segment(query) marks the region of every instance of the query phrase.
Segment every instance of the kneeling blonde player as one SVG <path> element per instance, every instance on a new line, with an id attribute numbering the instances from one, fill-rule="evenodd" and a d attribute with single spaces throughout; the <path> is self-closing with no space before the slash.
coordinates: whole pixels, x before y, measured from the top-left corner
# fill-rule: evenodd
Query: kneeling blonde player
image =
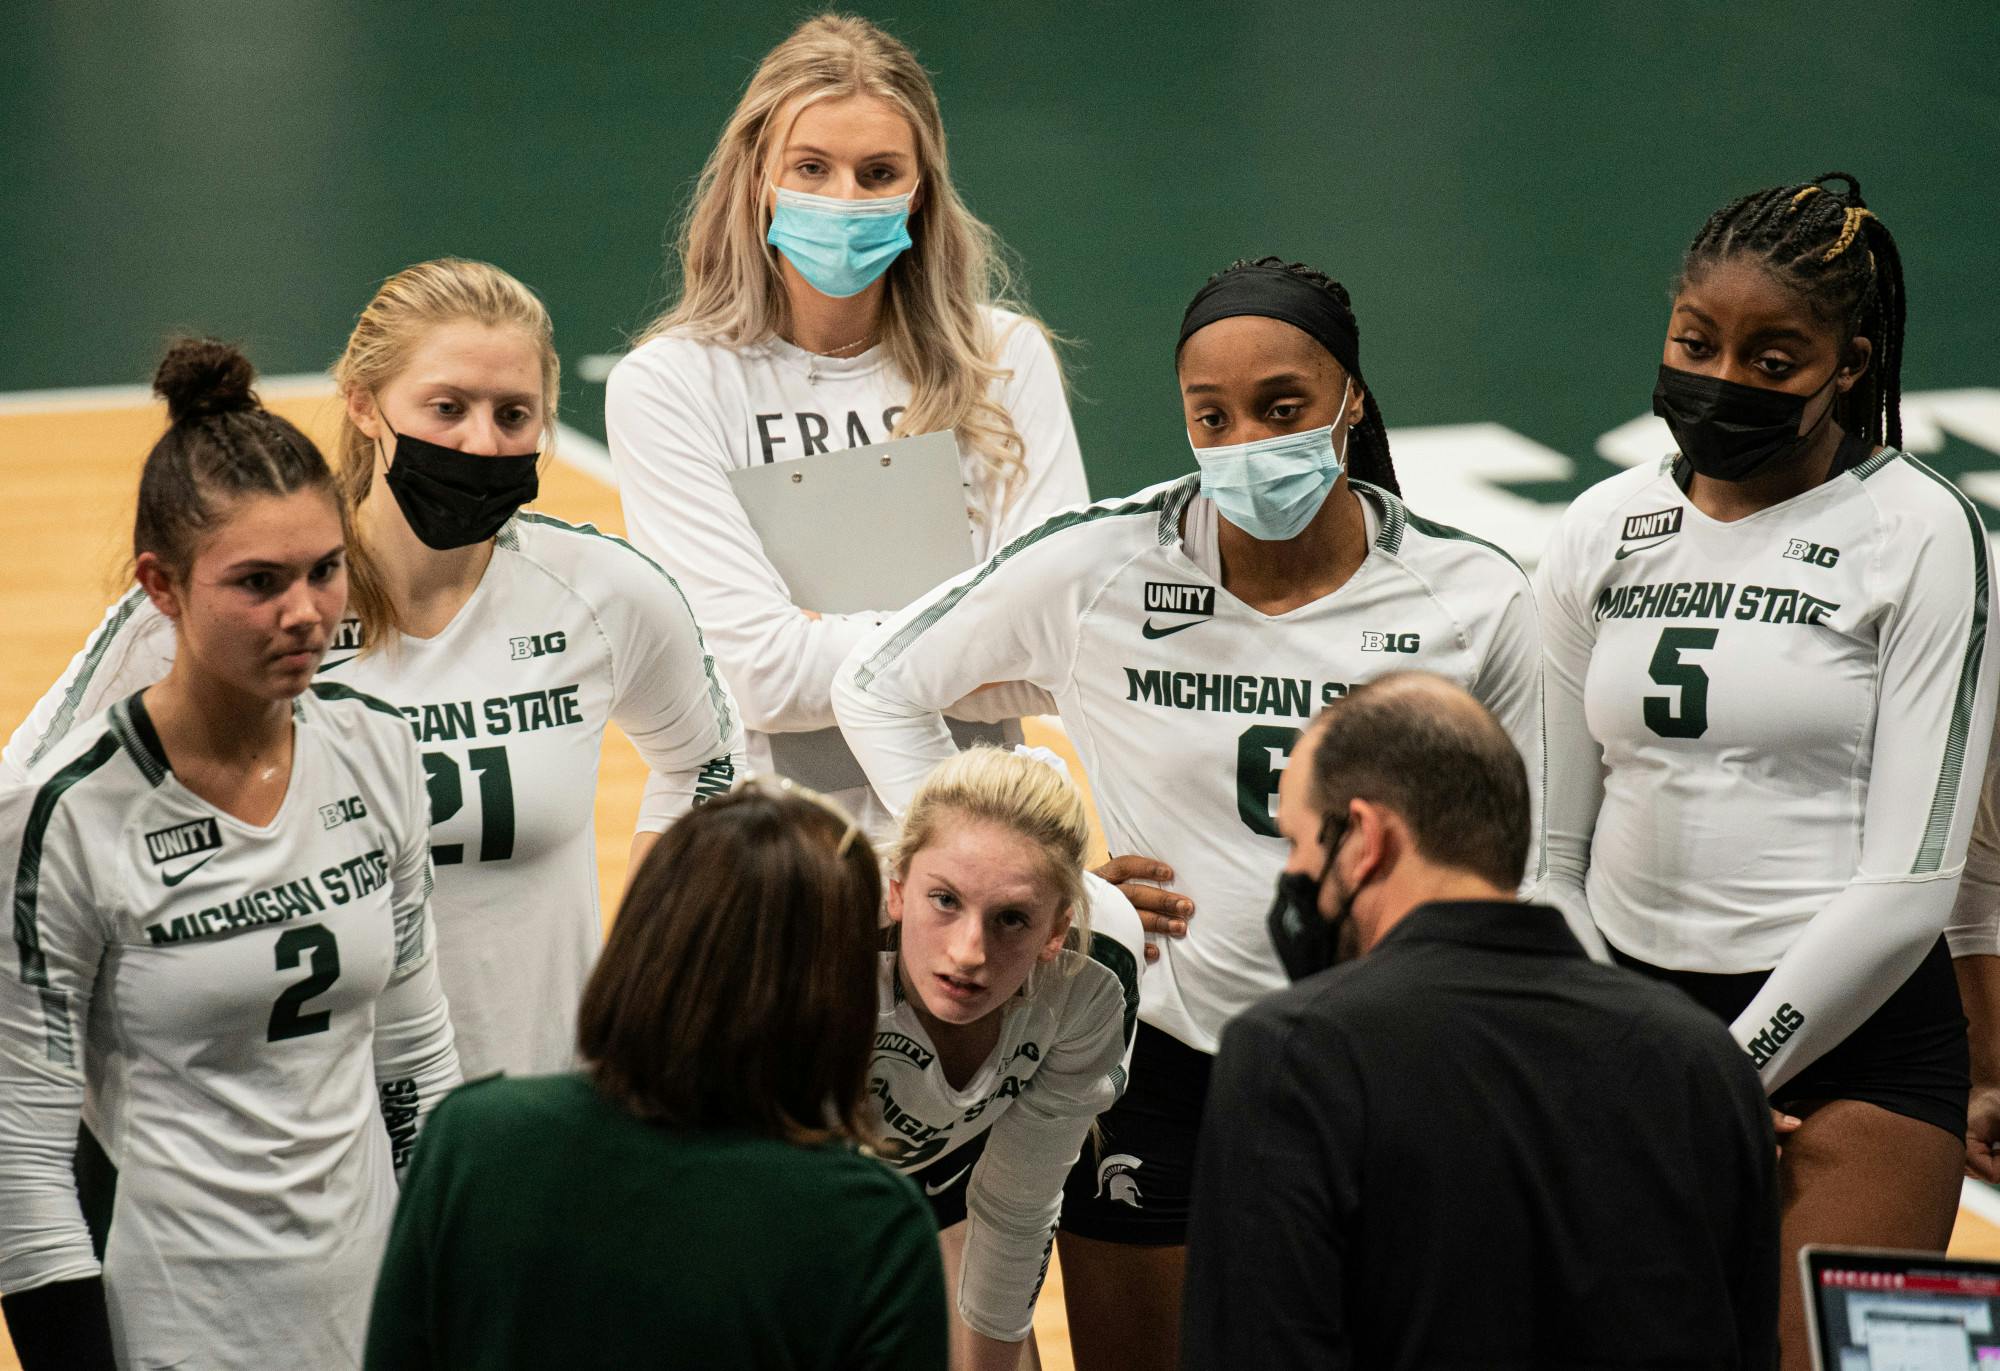
<path id="1" fill-rule="evenodd" d="M 1029 1330 L 1068 1176 L 1094 1119 L 1122 1093 L 1136 1018 L 1143 937 L 1136 914 L 1116 888 L 1084 871 L 1090 829 L 1082 797 L 1059 768 L 1023 751 L 975 748 L 941 763 L 921 784 L 908 808 L 894 856 L 888 907 L 893 926 L 882 958 L 878 1025 L 871 1080 L 888 1134 L 905 1145 L 891 1160 L 923 1186 L 942 1235 L 948 1282 L 956 1287 L 955 1371 L 1013 1368 Z"/>
<path id="2" fill-rule="evenodd" d="M 985 682 L 1024 680 L 1050 691 L 1082 757 L 1115 861 L 1108 867 L 1158 937 L 1160 957 L 1145 968 L 1132 1088 L 1103 1121 L 1107 1155 L 1078 1170 L 1064 1208 L 1061 1258 L 1072 1342 L 1080 1365 L 1174 1365 L 1191 1166 L 1217 1036 L 1228 1019 L 1288 980 L 1267 928 L 1269 873 L 1284 857 L 1273 819 L 1276 785 L 1301 729 L 1318 708 L 1356 684 L 1405 666 L 1430 670 L 1469 689 L 1510 731 L 1539 797 L 1541 766 L 1539 640 L 1529 581 L 1498 548 L 1417 516 L 1399 500 L 1381 415 L 1359 369 L 1357 324 L 1345 289 L 1309 268 L 1268 260 L 1234 265 L 1198 291 L 1185 314 L 1175 360 L 1196 473 L 1129 497 L 1061 513 L 909 609 L 858 649 L 835 684 L 839 722 L 876 791 L 893 807 L 906 804 L 918 777 L 953 747 L 937 710 Z M 1539 877 L 1539 842 L 1525 876 Z"/>
<path id="3" fill-rule="evenodd" d="M 0 1290 L 24 1371 L 106 1371 L 116 1365 L 202 1368 L 355 1367 L 395 1197 L 395 1178 L 432 1103 L 460 1080 L 451 1027 L 431 954 L 429 820 L 423 768 L 402 715 L 374 697 L 313 679 L 346 603 L 346 519 L 332 473 L 307 437 L 254 403 L 249 363 L 223 344 L 182 342 L 169 353 L 156 381 L 173 421 L 146 461 L 135 528 L 136 576 L 153 605 L 174 624 L 177 650 L 167 677 L 78 727 L 20 782 L 0 787 L 0 897 L 14 914 L 15 947 L 0 980 Z M 101 1273 L 70 1174 L 80 1107 L 122 1173 Z"/>

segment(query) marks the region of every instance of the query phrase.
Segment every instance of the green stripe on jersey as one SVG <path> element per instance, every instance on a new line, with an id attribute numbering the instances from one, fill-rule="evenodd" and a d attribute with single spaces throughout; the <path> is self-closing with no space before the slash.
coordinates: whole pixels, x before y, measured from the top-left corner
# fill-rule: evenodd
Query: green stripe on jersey
<path id="1" fill-rule="evenodd" d="M 1422 517 L 1409 510 L 1394 493 L 1370 483 L 1350 478 L 1350 484 L 1360 494 L 1376 503 L 1382 524 L 1375 545 L 1391 555 L 1398 555 L 1406 526 L 1433 538 L 1463 541 L 1482 546 L 1497 554 L 1525 578 L 1526 574 L 1517 561 L 1501 547 L 1466 531 Z M 1542 704 L 1541 750 L 1542 754 L 1541 812 L 1546 815 L 1548 772 L 1545 708 Z M 1547 851 L 1545 841 L 1538 834 L 1536 846 L 1536 868 L 1533 881 L 1539 883 L 1547 874 Z"/>
<path id="2" fill-rule="evenodd" d="M 1131 951 L 1116 939 L 1102 933 L 1093 932 L 1090 939 L 1089 957 L 1117 976 L 1124 998 L 1123 1041 L 1128 1047 L 1131 1043 L 1135 1032 L 1139 1002 L 1138 967 Z"/>
<path id="3" fill-rule="evenodd" d="M 1382 527 L 1376 539 L 1376 546 L 1393 555 L 1399 553 L 1405 527 L 1413 528 L 1429 537 L 1468 542 L 1484 547 L 1500 556 L 1518 571 L 1522 570 L 1516 560 L 1498 545 L 1461 529 L 1425 518 L 1409 510 L 1395 494 L 1370 483 L 1350 479 L 1350 483 L 1358 492 L 1375 501 L 1382 519 Z"/>
<path id="4" fill-rule="evenodd" d="M 405 723 L 407 720 L 400 709 L 386 701 L 341 683 L 315 680 L 308 688 L 317 699 L 329 702 L 351 700 Z"/>
<path id="5" fill-rule="evenodd" d="M 1972 616 L 1938 781 L 1912 874 L 1928 874 L 1941 869 L 1955 813 L 1986 630 L 1988 590 L 1987 539 L 1981 515 L 1952 483 L 1914 457 L 1890 449 L 1880 456 L 1901 456 L 1910 468 L 1938 483 L 1955 499 L 1966 519 L 1971 536 L 1974 586 Z M 1854 468 L 1864 479 L 1874 471 L 1863 472 L 1863 467 Z"/>
<path id="6" fill-rule="evenodd" d="M 664 567 L 624 538 L 606 533 L 589 523 L 575 524 L 534 511 L 522 510 L 502 530 L 496 541 L 513 550 L 518 550 L 518 540 L 513 531 L 513 521 L 526 522 L 603 540 L 622 548 L 644 562 L 669 583 L 680 597 L 695 628 L 712 707 L 720 722 L 719 743 L 726 750 L 734 725 L 729 696 L 722 686 L 711 655 L 707 651 L 699 620 L 679 583 Z"/>
<path id="7" fill-rule="evenodd" d="M 125 748 L 149 783 L 154 786 L 159 786 L 170 772 L 170 766 L 161 741 L 145 707 L 143 689 L 114 705 L 107 713 L 107 726 L 118 743 Z"/>
<path id="8" fill-rule="evenodd" d="M 29 756 L 27 764 L 30 768 L 64 738 L 76 721 L 75 716 L 89 685 L 115 638 L 146 598 L 142 589 L 136 586 L 119 600 L 108 622 L 103 625 L 88 651 L 76 677 L 66 692 L 48 728 Z"/>
<path id="9" fill-rule="evenodd" d="M 1179 494 L 1181 506 L 1192 493 L 1191 478 L 1160 490 L 1144 500 L 1133 500 L 1114 506 L 1094 505 L 1059 513 L 1016 538 L 992 556 L 972 577 L 943 596 L 902 629 L 856 672 L 855 684 L 865 689 L 879 672 L 903 652 L 990 575 L 1017 554 L 1052 535 L 1108 518 L 1161 513 L 1160 534 L 1163 546 L 1171 539 L 1170 522 L 1163 516 L 1171 498 Z"/>
<path id="10" fill-rule="evenodd" d="M 1903 454 L 1897 449 L 1892 447 L 1885 447 L 1881 452 L 1877 453 L 1850 469 L 1849 474 L 1858 480 L 1867 480 Z"/>
<path id="11" fill-rule="evenodd" d="M 14 891 L 14 932 L 22 981 L 40 991 L 46 1031 L 45 1054 L 50 1061 L 69 1066 L 75 1065 L 75 1042 L 67 995 L 50 987 L 45 954 L 40 944 L 38 916 L 39 877 L 47 828 L 65 792 L 111 760 L 124 744 L 108 731 L 89 749 L 54 775 L 38 789 L 22 834 Z"/>

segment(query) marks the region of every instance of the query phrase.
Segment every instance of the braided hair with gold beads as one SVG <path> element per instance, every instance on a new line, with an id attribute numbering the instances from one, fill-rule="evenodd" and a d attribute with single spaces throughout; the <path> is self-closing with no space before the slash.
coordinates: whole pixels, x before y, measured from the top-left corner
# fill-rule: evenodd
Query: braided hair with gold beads
<path id="1" fill-rule="evenodd" d="M 1744 254 L 1760 262 L 1775 279 L 1797 293 L 1819 320 L 1839 329 L 1842 339 L 1868 337 L 1874 351 L 1866 373 L 1838 402 L 1834 415 L 1843 428 L 1874 443 L 1901 446 L 1900 396 L 1906 310 L 1903 273 L 1898 249 L 1886 225 L 1866 206 L 1857 178 L 1845 172 L 1829 172 L 1804 183 L 1765 189 L 1737 198 L 1711 215 L 1685 252 L 1677 288 L 1722 261 Z"/>

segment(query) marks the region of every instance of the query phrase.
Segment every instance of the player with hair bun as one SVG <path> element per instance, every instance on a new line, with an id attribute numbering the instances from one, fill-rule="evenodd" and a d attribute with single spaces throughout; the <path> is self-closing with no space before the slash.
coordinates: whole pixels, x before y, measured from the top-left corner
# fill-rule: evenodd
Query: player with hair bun
<path id="1" fill-rule="evenodd" d="M 256 403 L 249 362 L 229 346 L 190 339 L 171 348 L 155 377 L 172 421 L 145 461 L 134 531 L 134 572 L 149 605 L 171 625 L 177 648 L 167 676 L 73 730 L 20 780 L 0 784 L 0 901 L 13 912 L 14 945 L 0 982 L 0 1291 L 24 1371 L 108 1371 L 111 1366 L 355 1366 L 401 1170 L 429 1108 L 461 1078 L 433 956 L 428 810 L 423 769 L 401 714 L 373 696 L 314 678 L 347 600 L 347 515 L 332 473 L 310 439 Z M 123 1173 L 102 1265 L 93 1253 L 71 1171 L 80 1109 Z"/>
<path id="2" fill-rule="evenodd" d="M 1685 252 L 1653 399 L 1679 450 L 1595 486 L 1565 512 L 1537 576 L 1547 650 L 1551 896 L 1574 918 L 1593 918 L 1621 962 L 1679 985 L 1729 1023 L 1771 1096 L 1783 1151 L 1783 1365 L 1801 1371 L 1812 1358 L 1793 1258 L 1805 1242 L 1943 1250 L 1953 1230 L 1967 1123 L 1968 1044 L 1950 953 L 2000 953 L 1991 910 L 1958 924 L 1952 915 L 1995 716 L 1992 561 L 1981 516 L 1949 482 L 1899 447 L 1905 298 L 1898 246 L 1851 176 L 1835 173 L 1742 196 L 1711 215 Z"/>
<path id="3" fill-rule="evenodd" d="M 924 774 L 953 748 L 938 711 L 985 681 L 1023 680 L 1051 692 L 1090 779 L 1113 859 L 1100 873 L 1120 884 L 1151 933 L 1130 1090 L 1102 1120 L 1105 1148 L 1074 1170 L 1064 1205 L 1061 1253 L 1073 1344 L 1081 1365 L 1173 1364 L 1192 1164 L 1212 1055 L 1223 1024 L 1257 998 L 1324 962 L 1323 946 L 1277 948 L 1266 912 L 1285 849 L 1272 820 L 1276 785 L 1298 733 L 1321 705 L 1359 682 L 1411 665 L 1462 683 L 1496 714 L 1522 752 L 1538 799 L 1541 768 L 1539 641 L 1530 586 L 1519 568 L 1491 544 L 1416 516 L 1399 499 L 1380 412 L 1359 368 L 1359 331 L 1346 290 L 1313 269 L 1271 258 L 1235 263 L 1200 289 L 1186 310 L 1174 356 L 1196 474 L 1051 518 L 910 608 L 857 649 L 836 679 L 834 702 L 844 733 L 878 793 L 895 808 L 908 804 Z M 1538 843 L 1523 882 L 1532 889 L 1541 873 Z"/>
<path id="4" fill-rule="evenodd" d="M 523 508 L 538 490 L 538 467 L 556 431 L 558 364 L 547 309 L 522 282 L 491 264 L 440 258 L 389 277 L 361 313 L 333 373 L 343 401 L 337 470 L 352 522 L 350 616 L 339 625 L 321 673 L 394 702 L 421 745 L 433 823 L 441 969 L 467 1074 L 556 1072 L 573 1065 L 575 1009 L 601 941 L 594 810 L 603 731 L 616 721 L 650 768 L 632 864 L 673 817 L 730 785 L 742 763 L 742 727 L 675 581 L 624 541 Z M 177 642 L 167 623 L 136 590 L 121 600 L 7 747 L 11 770 L 45 755 L 78 720 L 166 672 Z"/>
<path id="5" fill-rule="evenodd" d="M 887 1158 L 922 1184 L 942 1236 L 948 1280 L 957 1288 L 953 1364 L 957 1371 L 1006 1371 L 1017 1364 L 1048 1260 L 1066 1179 L 1093 1121 L 1124 1090 L 1137 1011 L 1144 936 L 1130 904 L 1114 887 L 1083 869 L 1091 835 L 1085 803 L 1054 755 L 976 747 L 944 760 L 919 784 L 889 862 L 890 946 L 883 953 L 871 1088 L 882 1113 Z"/>

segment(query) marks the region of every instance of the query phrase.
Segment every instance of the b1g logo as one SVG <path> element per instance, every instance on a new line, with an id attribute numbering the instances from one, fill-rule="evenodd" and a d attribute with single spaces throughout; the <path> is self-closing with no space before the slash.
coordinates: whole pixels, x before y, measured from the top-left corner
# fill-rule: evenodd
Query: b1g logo
<path id="1" fill-rule="evenodd" d="M 566 650 L 566 635 L 563 631 L 557 630 L 545 634 L 515 637 L 510 638 L 511 660 L 523 660 L 561 653 Z"/>
<path id="2" fill-rule="evenodd" d="M 348 822 L 367 817 L 368 812 L 362 798 L 356 795 L 322 806 L 318 810 L 324 829 L 332 829 Z"/>
<path id="3" fill-rule="evenodd" d="M 1420 635 L 1416 633 L 1390 633 L 1363 631 L 1361 638 L 1361 650 L 1368 652 L 1416 653 L 1420 647 Z"/>
<path id="4" fill-rule="evenodd" d="M 1826 568 L 1833 568 L 1841 557 L 1839 549 L 1819 545 L 1806 539 L 1788 539 L 1783 555 L 1785 559 L 1798 560 L 1806 564 Z"/>

